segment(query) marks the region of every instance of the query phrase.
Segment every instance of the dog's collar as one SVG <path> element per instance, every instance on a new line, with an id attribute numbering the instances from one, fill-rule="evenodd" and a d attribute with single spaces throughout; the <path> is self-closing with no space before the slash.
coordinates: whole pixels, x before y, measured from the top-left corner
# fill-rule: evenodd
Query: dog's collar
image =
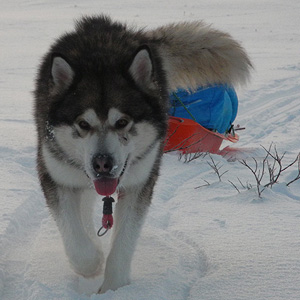
<path id="1" fill-rule="evenodd" d="M 54 128 L 52 124 L 48 121 L 46 121 L 45 126 L 45 135 L 47 140 L 49 141 L 53 141 L 55 139 Z"/>

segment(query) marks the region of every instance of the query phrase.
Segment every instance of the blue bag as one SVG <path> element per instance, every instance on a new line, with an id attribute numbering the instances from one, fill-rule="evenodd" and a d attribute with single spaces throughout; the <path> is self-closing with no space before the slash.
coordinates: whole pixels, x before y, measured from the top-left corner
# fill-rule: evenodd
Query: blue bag
<path id="1" fill-rule="evenodd" d="M 231 87 L 224 85 L 215 85 L 217 86 L 202 87 L 198 88 L 194 93 L 186 90 L 178 90 L 170 95 L 171 103 L 170 115 L 184 118 L 193 119 L 201 125 L 209 130 L 216 131 L 223 134 L 229 131 L 232 124 L 236 117 L 238 108 L 238 99 L 234 89 Z"/>

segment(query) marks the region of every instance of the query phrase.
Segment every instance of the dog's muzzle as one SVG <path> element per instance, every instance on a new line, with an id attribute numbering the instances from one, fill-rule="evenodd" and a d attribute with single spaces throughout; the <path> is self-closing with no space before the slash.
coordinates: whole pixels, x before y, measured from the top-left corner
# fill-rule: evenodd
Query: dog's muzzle
<path id="1" fill-rule="evenodd" d="M 114 171 L 119 167 L 116 165 L 114 165 L 114 159 L 109 155 L 105 154 L 101 154 L 95 156 L 92 161 L 92 166 L 95 173 L 96 177 L 93 182 L 96 190 L 98 194 L 105 196 L 109 196 L 113 194 L 116 190 L 119 183 L 120 179 L 123 174 L 125 170 L 127 165 L 128 159 L 126 159 L 124 166 L 119 176 L 115 176 Z"/>
<path id="2" fill-rule="evenodd" d="M 105 154 L 103 155 L 98 155 L 93 158 L 92 165 L 94 170 L 97 175 L 99 174 L 103 176 L 106 176 L 110 174 L 113 168 L 113 160 L 111 156 L 109 155 L 105 155 Z"/>

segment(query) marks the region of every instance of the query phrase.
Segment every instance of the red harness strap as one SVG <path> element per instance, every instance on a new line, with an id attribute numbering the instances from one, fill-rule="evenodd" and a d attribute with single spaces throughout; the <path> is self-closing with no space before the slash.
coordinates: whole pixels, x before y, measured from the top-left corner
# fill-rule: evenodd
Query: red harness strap
<path id="1" fill-rule="evenodd" d="M 113 224 L 113 217 L 112 212 L 113 214 L 112 205 L 112 204 L 114 201 L 113 197 L 107 196 L 102 199 L 103 203 L 103 213 L 102 222 L 102 226 L 99 230 L 97 234 L 99 236 L 103 236 L 108 230 L 112 228 Z M 102 234 L 101 232 L 102 228 L 106 229 Z"/>
<path id="2" fill-rule="evenodd" d="M 103 228 L 107 229 L 111 229 L 113 225 L 113 215 L 111 214 L 108 215 L 104 214 L 102 218 L 102 224 Z"/>

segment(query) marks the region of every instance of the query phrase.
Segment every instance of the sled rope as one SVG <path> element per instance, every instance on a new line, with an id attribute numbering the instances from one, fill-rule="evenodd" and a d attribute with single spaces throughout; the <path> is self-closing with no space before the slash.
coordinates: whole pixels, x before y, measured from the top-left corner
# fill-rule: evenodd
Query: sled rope
<path id="1" fill-rule="evenodd" d="M 107 232 L 108 230 L 112 228 L 113 224 L 113 213 L 112 204 L 114 201 L 113 197 L 107 196 L 102 199 L 103 203 L 103 210 L 102 225 L 100 229 L 98 230 L 97 235 L 100 237 L 104 236 Z M 101 232 L 104 228 L 105 229 L 104 232 L 101 233 Z"/>
<path id="2" fill-rule="evenodd" d="M 196 119 L 186 106 L 181 100 L 175 92 L 173 92 L 173 96 L 175 97 L 178 102 L 179 100 L 179 102 L 191 117 L 196 123 L 197 121 Z"/>

